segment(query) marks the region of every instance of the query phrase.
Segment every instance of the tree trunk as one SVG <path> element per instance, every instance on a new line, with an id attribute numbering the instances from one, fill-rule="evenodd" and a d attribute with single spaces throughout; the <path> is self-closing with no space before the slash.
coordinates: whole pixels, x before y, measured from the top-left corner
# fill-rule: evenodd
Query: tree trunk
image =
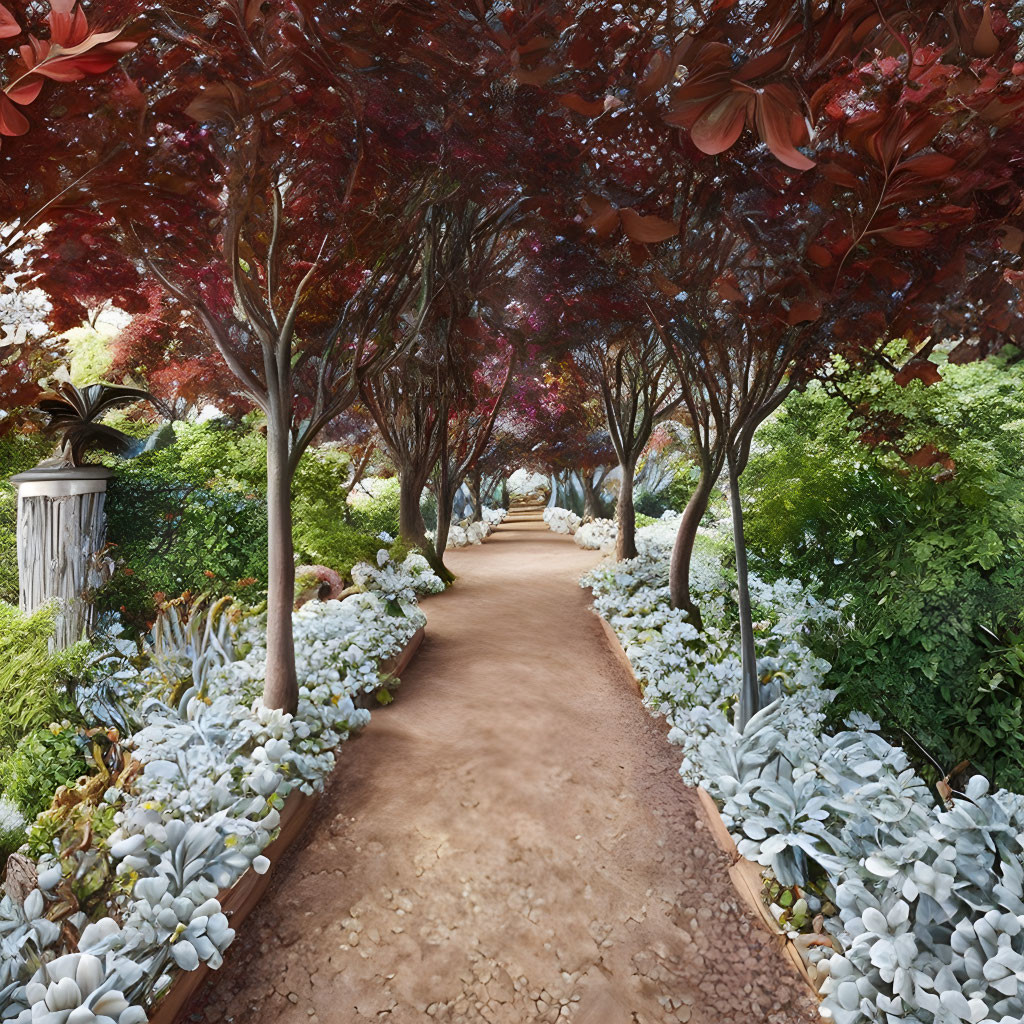
<path id="1" fill-rule="evenodd" d="M 580 475 L 582 484 L 583 500 L 583 519 L 595 519 L 600 518 L 600 506 L 597 492 L 591 471 L 583 470 Z"/>
<path id="2" fill-rule="evenodd" d="M 510 506 L 510 499 L 507 479 L 503 478 L 501 485 L 501 505 L 504 509 L 508 510 Z"/>
<path id="3" fill-rule="evenodd" d="M 454 516 L 454 495 L 450 493 L 450 489 L 439 484 L 437 488 L 437 497 L 438 513 L 434 549 L 438 559 L 443 565 L 443 557 L 447 547 L 449 533 Z"/>
<path id="4" fill-rule="evenodd" d="M 424 548 L 428 547 L 425 525 L 420 507 L 420 502 L 425 481 L 422 475 L 407 467 L 400 467 L 399 518 L 399 531 L 401 539 L 410 546 Z"/>
<path id="5" fill-rule="evenodd" d="M 472 522 L 481 522 L 483 517 L 482 496 L 482 474 L 480 468 L 474 468 L 470 473 L 467 482 L 467 486 L 469 490 L 473 507 Z"/>
<path id="6" fill-rule="evenodd" d="M 400 538 L 411 547 L 420 550 L 436 574 L 447 583 L 454 581 L 454 576 L 444 565 L 433 544 L 427 540 L 425 526 L 420 508 L 420 501 L 426 481 L 422 473 L 418 473 L 407 467 L 400 467 L 399 515 Z M 438 526 L 440 531 L 441 510 L 442 502 L 438 501 Z"/>
<path id="7" fill-rule="evenodd" d="M 760 690 L 757 670 L 749 587 L 748 572 L 739 481 L 739 472 L 733 460 L 729 458 L 729 485 L 736 559 L 738 606 L 741 645 L 742 677 L 739 703 L 735 717 L 735 725 L 742 732 L 752 716 L 760 710 Z"/>
<path id="8" fill-rule="evenodd" d="M 298 700 L 298 688 L 295 664 L 292 619 L 295 573 L 292 532 L 291 475 L 289 464 L 289 429 L 283 417 L 270 413 L 267 425 L 267 488 L 268 556 L 267 643 L 266 675 L 263 700 L 267 707 L 296 713 Z"/>
<path id="9" fill-rule="evenodd" d="M 616 512 L 617 531 L 616 556 L 619 560 L 635 558 L 637 554 L 635 543 L 635 510 L 633 502 L 633 486 L 635 466 L 631 463 L 620 463 L 621 477 Z"/>
<path id="10" fill-rule="evenodd" d="M 672 606 L 687 612 L 689 620 L 699 631 L 703 630 L 702 616 L 690 592 L 690 569 L 693 550 L 699 525 L 708 506 L 715 481 L 707 467 L 703 467 L 695 490 L 688 502 L 683 514 L 673 549 L 670 566 L 670 592 Z"/>

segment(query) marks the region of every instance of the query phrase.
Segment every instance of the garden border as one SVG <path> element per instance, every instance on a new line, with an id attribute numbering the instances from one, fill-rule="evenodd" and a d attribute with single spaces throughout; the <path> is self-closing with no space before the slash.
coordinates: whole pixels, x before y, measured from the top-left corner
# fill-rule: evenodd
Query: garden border
<path id="1" fill-rule="evenodd" d="M 817 1000 L 822 998 L 817 984 L 809 973 L 808 966 L 797 947 L 780 927 L 760 897 L 762 866 L 743 857 L 739 852 L 735 842 L 724 822 L 713 798 L 703 787 L 696 787 L 698 800 L 706 825 L 719 849 L 729 858 L 728 874 L 735 890 L 767 931 L 771 933 L 779 950 L 790 962 Z M 611 652 L 632 681 L 641 697 L 643 690 L 621 642 L 610 623 L 594 610 L 606 636 Z"/>
<path id="2" fill-rule="evenodd" d="M 222 909 L 235 931 L 237 940 L 240 927 L 268 889 L 274 869 L 299 838 L 322 794 L 307 795 L 295 788 L 288 794 L 281 812 L 281 819 L 278 836 L 261 852 L 270 862 L 269 868 L 261 876 L 250 866 L 232 886 L 218 894 Z M 195 971 L 180 972 L 149 1015 L 149 1024 L 175 1024 L 188 1002 L 212 971 L 204 961 Z M 424 639 L 425 627 L 420 626 L 397 655 L 380 661 L 380 673 L 397 676 L 409 665 Z"/>

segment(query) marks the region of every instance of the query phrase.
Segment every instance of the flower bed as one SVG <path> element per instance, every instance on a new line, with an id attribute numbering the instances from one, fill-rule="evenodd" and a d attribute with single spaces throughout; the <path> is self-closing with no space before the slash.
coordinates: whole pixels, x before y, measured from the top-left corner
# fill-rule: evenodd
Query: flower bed
<path id="1" fill-rule="evenodd" d="M 221 903 L 244 876 L 251 880 L 271 866 L 265 851 L 282 827 L 282 811 L 321 790 L 336 761 L 336 747 L 369 720 L 369 712 L 355 707 L 354 698 L 391 682 L 380 666 L 403 650 L 426 622 L 415 603 L 416 593 L 444 589 L 421 557 L 413 554 L 403 563 L 360 567 L 365 590 L 340 602 L 308 602 L 293 615 L 300 694 L 296 716 L 268 709 L 260 703 L 266 659 L 264 623 L 260 615 L 241 620 L 226 641 L 223 634 L 188 666 L 187 687 L 169 702 L 151 694 L 165 692 L 166 673 L 153 663 L 120 689 L 142 695 L 136 712 L 141 724 L 128 743 L 132 760 L 110 778 L 91 812 L 97 819 L 111 815 L 115 828 L 100 846 L 86 846 L 59 859 L 49 854 L 23 870 L 34 875 L 13 895 L 8 872 L 8 893 L 0 903 L 0 1019 L 28 1022 L 109 1021 L 126 1024 L 142 1021 L 180 973 L 218 967 L 234 935 Z M 99 871 L 103 884 L 89 896 L 95 915 L 83 912 L 85 882 Z"/>
<path id="2" fill-rule="evenodd" d="M 628 656 L 649 707 L 668 718 L 670 740 L 683 748 L 682 775 L 687 782 L 707 788 L 741 853 L 764 867 L 773 915 L 804 952 L 823 994 L 822 1016 L 842 1024 L 913 1022 L 920 1024 L 1017 1024 L 1024 1019 L 1024 796 L 991 791 L 985 779 L 975 775 L 963 793 L 946 793 L 945 805 L 934 798 L 901 749 L 886 741 L 869 718 L 855 714 L 837 735 L 823 731 L 824 711 L 833 694 L 822 685 L 829 666 L 807 647 L 808 627 L 842 626 L 842 608 L 819 602 L 799 582 L 752 583 L 759 651 L 758 671 L 772 701 L 740 734 L 731 721 L 740 681 L 739 646 L 730 584 L 712 550 L 695 559 L 693 577 L 707 628 L 701 636 L 667 600 L 668 546 L 643 529 L 639 558 L 595 569 L 582 582 L 594 589 L 595 609 L 610 623 Z"/>

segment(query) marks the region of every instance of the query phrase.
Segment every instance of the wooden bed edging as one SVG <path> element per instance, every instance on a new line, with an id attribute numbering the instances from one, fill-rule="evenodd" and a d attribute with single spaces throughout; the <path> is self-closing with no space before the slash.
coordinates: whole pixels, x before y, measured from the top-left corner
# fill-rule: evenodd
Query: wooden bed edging
<path id="1" fill-rule="evenodd" d="M 232 886 L 218 894 L 221 906 L 238 938 L 240 927 L 259 902 L 269 886 L 273 870 L 299 837 L 317 805 L 320 794 L 307 795 L 296 789 L 289 793 L 282 808 L 279 834 L 261 853 L 272 863 L 262 876 L 249 867 Z M 179 973 L 154 1008 L 149 1018 L 150 1024 L 175 1024 L 181 1012 L 212 970 L 203 962 L 196 970 Z M 380 671 L 397 676 L 407 667 L 424 639 L 425 629 L 421 626 L 398 654 L 381 662 Z"/>
<path id="2" fill-rule="evenodd" d="M 773 937 L 777 948 L 791 963 L 817 1000 L 821 999 L 818 984 L 811 976 L 806 962 L 794 942 L 790 941 L 761 898 L 763 867 L 741 856 L 731 834 L 725 825 L 715 801 L 703 787 L 697 787 L 698 800 L 706 825 L 716 844 L 729 859 L 729 876 L 738 894 Z M 638 692 L 642 695 L 642 687 L 615 631 L 603 616 L 597 615 L 607 638 L 611 651 L 633 682 Z"/>

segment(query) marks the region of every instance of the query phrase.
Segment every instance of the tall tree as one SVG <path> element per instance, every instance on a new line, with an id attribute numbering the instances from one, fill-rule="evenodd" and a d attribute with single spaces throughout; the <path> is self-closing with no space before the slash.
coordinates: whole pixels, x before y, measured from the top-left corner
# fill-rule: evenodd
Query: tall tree
<path id="1" fill-rule="evenodd" d="M 815 374 L 826 375 L 837 352 L 853 364 L 874 361 L 892 337 L 906 337 L 911 355 L 902 379 L 934 377 L 928 354 L 947 343 L 960 359 L 984 355 L 1021 330 L 1012 276 L 1019 263 L 1022 200 L 1019 152 L 1024 69 L 1016 60 L 1020 36 L 999 5 L 950 4 L 939 17 L 932 3 L 862 2 L 817 8 L 779 0 L 676 9 L 599 5 L 587 15 L 606 19 L 607 28 L 595 38 L 585 18 L 551 49 L 563 61 L 547 87 L 579 111 L 592 154 L 583 221 L 597 237 L 627 250 L 647 284 L 651 317 L 672 349 L 691 418 L 706 423 L 701 482 L 680 531 L 671 580 L 674 602 L 695 612 L 686 581 L 695 528 L 716 478 L 730 468 L 735 496 L 753 430 L 790 389 Z M 747 681 L 740 721 L 757 709 L 751 645 L 744 643 Z"/>
<path id="2" fill-rule="evenodd" d="M 362 380 L 396 358 L 431 300 L 418 286 L 424 236 L 421 215 L 430 179 L 415 179 L 406 186 L 391 164 L 420 126 L 408 112 L 381 104 L 378 92 L 415 78 L 422 68 L 396 67 L 364 87 L 353 66 L 363 60 L 338 38 L 342 25 L 374 37 L 377 26 L 359 23 L 354 13 L 312 12 L 295 3 L 240 10 L 210 0 L 183 11 L 164 9 L 153 19 L 150 38 L 126 68 L 148 101 L 139 126 L 108 118 L 108 130 L 133 141 L 90 182 L 90 209 L 63 217 L 29 255 L 36 280 L 66 303 L 72 300 L 53 255 L 72 245 L 85 265 L 106 265 L 133 279 L 136 296 L 154 281 L 203 329 L 203 339 L 236 378 L 239 389 L 267 418 L 268 582 L 268 661 L 264 699 L 269 706 L 294 710 L 298 698 L 291 625 L 294 577 L 290 499 L 291 482 L 299 457 L 318 431 L 357 398 Z M 105 280 L 98 274 L 90 286 L 101 290 Z M 394 185 L 385 195 L 379 190 L 382 180 Z"/>

